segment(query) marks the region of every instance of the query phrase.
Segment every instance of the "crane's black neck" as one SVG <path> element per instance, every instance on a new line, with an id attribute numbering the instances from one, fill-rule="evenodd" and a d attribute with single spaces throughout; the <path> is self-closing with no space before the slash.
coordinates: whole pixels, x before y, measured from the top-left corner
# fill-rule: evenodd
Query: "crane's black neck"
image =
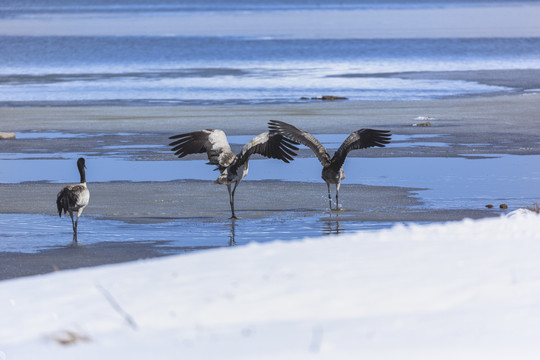
<path id="1" fill-rule="evenodd" d="M 85 168 L 85 162 L 83 158 L 80 158 L 77 163 L 77 165 L 80 175 L 80 183 L 86 183 Z"/>
<path id="2" fill-rule="evenodd" d="M 80 183 L 86 183 L 85 171 L 83 167 L 82 169 L 79 170 L 80 174 Z"/>

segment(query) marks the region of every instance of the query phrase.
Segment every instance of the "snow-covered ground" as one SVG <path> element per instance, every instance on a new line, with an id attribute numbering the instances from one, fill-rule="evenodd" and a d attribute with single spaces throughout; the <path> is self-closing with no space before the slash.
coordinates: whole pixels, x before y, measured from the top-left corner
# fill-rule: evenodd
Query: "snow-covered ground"
<path id="1" fill-rule="evenodd" d="M 540 219 L 537 215 L 520 213 L 510 217 L 420 226 L 396 226 L 392 229 L 299 241 L 258 244 L 124 264 L 77 270 L 0 282 L 0 360 L 39 359 L 307 359 L 538 359 L 540 355 Z"/>

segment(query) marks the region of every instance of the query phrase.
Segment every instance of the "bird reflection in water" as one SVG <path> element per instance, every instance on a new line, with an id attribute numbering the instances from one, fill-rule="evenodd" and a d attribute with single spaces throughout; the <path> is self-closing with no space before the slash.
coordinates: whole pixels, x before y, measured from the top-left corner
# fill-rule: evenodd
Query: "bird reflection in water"
<path id="1" fill-rule="evenodd" d="M 235 236 L 236 218 L 232 218 L 230 219 L 231 223 L 230 226 L 229 241 L 228 246 L 230 246 L 231 247 L 236 245 Z"/>
<path id="2" fill-rule="evenodd" d="M 328 219 L 324 221 L 322 229 L 323 235 L 336 235 L 341 233 L 345 230 L 340 226 L 339 218 L 336 214 L 336 216 L 328 218 Z"/>

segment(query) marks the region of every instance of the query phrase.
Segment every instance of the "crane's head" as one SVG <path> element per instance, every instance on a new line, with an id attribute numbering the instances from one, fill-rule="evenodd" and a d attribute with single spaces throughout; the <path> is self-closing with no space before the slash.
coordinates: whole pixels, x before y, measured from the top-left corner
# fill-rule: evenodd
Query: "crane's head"
<path id="1" fill-rule="evenodd" d="M 86 169 L 85 163 L 85 159 L 82 157 L 80 157 L 77 161 L 77 165 L 79 169 Z"/>

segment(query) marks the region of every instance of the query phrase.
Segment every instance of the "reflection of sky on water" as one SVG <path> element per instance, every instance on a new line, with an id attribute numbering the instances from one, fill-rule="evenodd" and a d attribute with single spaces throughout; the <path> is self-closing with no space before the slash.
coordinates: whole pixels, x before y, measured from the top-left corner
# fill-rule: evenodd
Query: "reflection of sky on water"
<path id="1" fill-rule="evenodd" d="M 78 239 L 81 246 L 96 244 L 103 242 L 139 242 L 156 243 L 166 253 L 245 244 L 251 242 L 265 242 L 277 240 L 291 240 L 340 233 L 389 227 L 391 223 L 371 222 L 342 222 L 330 220 L 320 220 L 327 213 L 308 217 L 287 216 L 285 222 L 281 216 L 257 219 L 247 218 L 233 222 L 229 219 L 199 219 L 195 218 L 171 220 L 165 223 L 133 224 L 110 220 L 99 220 L 95 218 L 84 216 L 79 223 Z M 72 238 L 70 218 L 60 218 L 52 216 L 35 214 L 0 214 L 0 252 L 36 252 L 40 250 L 66 246 L 70 246 Z"/>
<path id="2" fill-rule="evenodd" d="M 153 134 L 130 133 L 114 133 L 110 134 L 100 133 L 95 134 L 83 133 L 73 133 L 53 131 L 40 132 L 28 131 L 23 132 L 15 132 L 17 139 L 51 139 L 74 138 L 81 138 L 96 137 L 108 135 L 131 137 L 152 135 Z M 337 148 L 346 139 L 349 134 L 312 134 L 323 144 L 329 148 Z M 405 143 L 412 145 L 419 139 L 427 139 L 444 137 L 445 135 L 436 134 L 402 135 L 392 134 L 392 142 L 398 142 Z M 255 135 L 227 135 L 228 141 L 232 144 L 244 144 L 250 141 Z M 141 145 L 142 147 L 147 145 Z"/>
<path id="3" fill-rule="evenodd" d="M 71 133 L 55 131 L 38 132 L 30 131 L 26 131 L 24 132 L 15 132 L 16 138 L 19 139 L 50 139 L 73 138 L 81 138 L 96 137 L 103 136 L 109 134 L 101 133 L 94 134 L 82 133 Z M 130 133 L 115 133 L 112 135 L 123 136 L 143 136 L 146 134 Z"/>
<path id="4" fill-rule="evenodd" d="M 522 205 L 528 205 L 540 197 L 536 191 L 540 182 L 540 156 L 501 155 L 483 159 L 415 157 L 407 158 L 371 158 L 349 157 L 345 163 L 346 178 L 343 184 L 385 185 L 428 189 L 418 192 L 429 208 L 454 208 L 486 205 L 485 202 L 512 201 Z M 120 150 L 147 149 L 149 154 L 168 153 L 168 147 L 163 145 L 123 144 L 120 137 L 118 145 L 104 145 L 101 149 L 106 151 L 105 155 L 69 153 L 1 153 L 0 183 L 16 183 L 28 181 L 41 181 L 65 183 L 74 183 L 79 178 L 74 159 L 80 156 L 87 156 L 87 178 L 89 182 L 135 181 L 215 180 L 217 173 L 203 160 L 180 160 L 138 161 L 131 160 L 128 154 L 120 154 Z M 274 180 L 308 182 L 321 182 L 321 167 L 317 159 L 313 158 L 297 158 L 290 164 L 271 159 L 254 159 L 250 161 L 249 173 L 245 180 Z M 438 134 L 422 134 L 418 135 L 393 135 L 389 148 L 412 146 L 443 147 L 449 145 L 438 140 L 447 136 Z M 55 132 L 25 132 L 16 134 L 19 139 L 31 139 L 77 138 L 103 135 Z M 317 138 L 331 151 L 339 147 L 348 134 L 315 134 Z M 246 144 L 254 135 L 232 135 L 227 137 L 231 144 Z M 134 134 L 117 133 L 113 135 L 130 137 Z"/>
<path id="5" fill-rule="evenodd" d="M 345 170 L 349 180 L 350 173 L 354 182 L 359 181 L 366 185 L 376 185 L 416 187 L 429 189 L 418 193 L 429 208 L 459 208 L 480 207 L 491 202 L 510 202 L 516 206 L 528 206 L 540 198 L 538 190 L 540 183 L 540 156 L 528 156 L 504 155 L 503 156 L 483 159 L 449 158 L 390 158 L 386 159 L 366 158 L 352 158 L 347 160 Z M 359 164 L 351 166 L 355 161 Z M 364 167 L 363 173 L 359 167 Z"/>
<path id="6" fill-rule="evenodd" d="M 444 147 L 449 146 L 447 143 L 431 141 L 420 141 L 422 140 L 435 139 L 443 137 L 446 135 L 433 134 L 411 135 L 399 135 L 393 134 L 392 137 L 391 143 L 386 146 L 387 148 L 391 148 L 415 146 L 421 146 Z M 327 149 L 337 149 L 350 134 L 313 134 L 315 138 L 319 140 Z M 229 143 L 234 144 L 245 144 L 253 138 L 253 135 L 233 135 L 231 136 L 227 136 Z M 299 145 L 300 148 L 308 148 L 302 145 Z"/>
<path id="7" fill-rule="evenodd" d="M 540 156 L 527 156 L 503 155 L 499 157 L 481 159 L 416 157 L 412 158 L 364 158 L 352 157 L 347 159 L 344 168 L 347 177 L 342 184 L 357 184 L 408 187 L 429 189 L 418 193 L 429 207 L 441 208 L 450 208 L 476 206 L 498 199 L 517 202 L 521 205 L 527 205 L 539 198 L 538 189 L 540 182 Z M 134 181 L 214 180 L 218 174 L 203 160 L 135 161 L 118 158 L 87 157 L 87 178 L 89 182 Z M 0 183 L 15 183 L 27 181 L 76 182 L 79 178 L 74 161 L 76 154 L 62 154 L 70 159 L 43 159 L 3 160 L 0 175 Z M 321 166 L 316 158 L 298 158 L 290 164 L 270 159 L 259 159 L 250 161 L 249 173 L 245 180 L 274 180 L 308 182 L 321 182 Z M 2 154 L 2 159 L 10 158 L 9 154 Z"/>

